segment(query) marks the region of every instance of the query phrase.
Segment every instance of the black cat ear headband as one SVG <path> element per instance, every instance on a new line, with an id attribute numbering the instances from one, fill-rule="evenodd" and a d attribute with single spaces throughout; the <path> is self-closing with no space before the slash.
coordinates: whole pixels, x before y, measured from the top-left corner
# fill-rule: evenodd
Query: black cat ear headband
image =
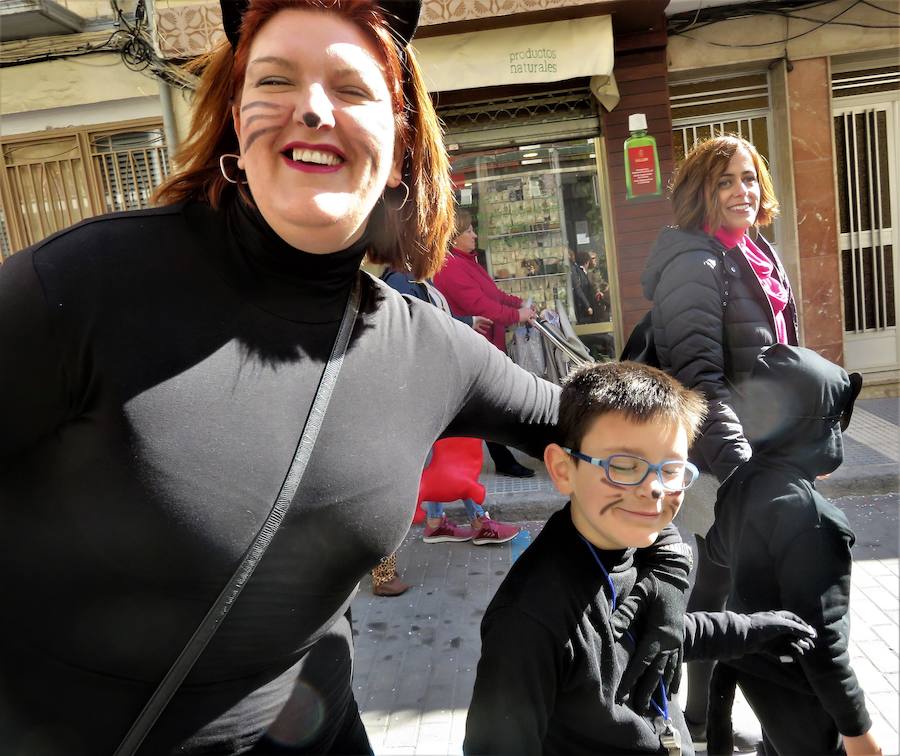
<path id="1" fill-rule="evenodd" d="M 401 49 L 410 42 L 417 28 L 421 9 L 421 0 L 373 0 L 382 10 L 388 25 Z M 242 15 L 250 4 L 250 0 L 220 0 L 223 20 L 224 31 L 233 49 L 238 45 Z"/>

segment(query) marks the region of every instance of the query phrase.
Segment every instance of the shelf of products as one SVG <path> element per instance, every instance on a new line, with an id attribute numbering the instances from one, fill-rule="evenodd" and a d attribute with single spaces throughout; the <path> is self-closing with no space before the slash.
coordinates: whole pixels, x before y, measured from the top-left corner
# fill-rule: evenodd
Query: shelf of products
<path id="1" fill-rule="evenodd" d="M 558 185 L 552 172 L 536 172 L 522 175 L 501 177 L 486 183 L 481 190 L 478 212 L 479 228 L 493 277 L 502 289 L 525 300 L 530 299 L 539 310 L 554 306 L 556 300 L 565 308 L 567 302 L 568 256 Z"/>

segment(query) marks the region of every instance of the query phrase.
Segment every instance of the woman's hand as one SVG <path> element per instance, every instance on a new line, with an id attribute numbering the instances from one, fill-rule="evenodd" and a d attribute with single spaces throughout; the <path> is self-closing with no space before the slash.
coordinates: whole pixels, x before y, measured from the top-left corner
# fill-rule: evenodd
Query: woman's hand
<path id="1" fill-rule="evenodd" d="M 483 335 L 487 336 L 493 324 L 493 320 L 482 316 L 473 316 L 472 321 L 472 328 L 477 332 Z"/>
<path id="2" fill-rule="evenodd" d="M 870 730 L 866 733 L 859 736 L 842 736 L 844 748 L 848 756 L 881 756 L 882 750 L 875 740 Z"/>
<path id="3" fill-rule="evenodd" d="M 536 312 L 533 307 L 526 307 L 524 306 L 519 309 L 519 323 L 524 324 L 532 322 L 536 316 Z"/>

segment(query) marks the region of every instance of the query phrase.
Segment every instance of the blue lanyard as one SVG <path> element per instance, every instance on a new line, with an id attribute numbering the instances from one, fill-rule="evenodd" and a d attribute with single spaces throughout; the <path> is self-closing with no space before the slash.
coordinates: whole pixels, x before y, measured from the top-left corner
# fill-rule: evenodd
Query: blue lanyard
<path id="1" fill-rule="evenodd" d="M 584 536 L 579 533 L 579 537 L 583 540 L 603 574 L 609 586 L 611 594 L 611 610 L 615 611 L 617 604 L 617 592 L 609 574 L 596 552 L 595 548 Z M 669 715 L 667 699 L 667 692 L 663 676 L 660 674 L 661 706 L 651 698 L 651 703 L 658 713 L 667 721 L 669 720 Z M 627 629 L 625 633 L 633 645 L 637 645 L 635 639 Z"/>

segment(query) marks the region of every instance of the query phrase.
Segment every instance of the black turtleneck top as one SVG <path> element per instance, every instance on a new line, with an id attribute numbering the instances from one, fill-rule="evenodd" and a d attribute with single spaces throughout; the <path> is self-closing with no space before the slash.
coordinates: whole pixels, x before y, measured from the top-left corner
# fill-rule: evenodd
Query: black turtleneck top
<path id="1" fill-rule="evenodd" d="M 484 339 L 431 306 L 405 299 L 359 270 L 366 241 L 331 255 L 309 255 L 285 244 L 254 211 L 238 203 L 223 211 L 191 203 L 88 220 L 12 257 L 0 269 L 0 561 L 6 578 L 0 582 L 0 742 L 6 752 L 29 752 L 29 744 L 45 743 L 47 754 L 110 754 L 233 571 L 269 510 L 286 473 L 355 277 L 363 275 L 362 308 L 320 435 L 293 507 L 256 573 L 144 746 L 142 755 L 211 747 L 217 753 L 240 752 L 259 737 L 290 691 L 294 665 L 349 604 L 361 575 L 400 544 L 413 516 L 420 472 L 429 447 L 444 433 L 485 436 L 540 454 L 556 410 L 555 388 L 516 368 Z"/>
<path id="2" fill-rule="evenodd" d="M 310 255 L 284 244 L 255 212 L 237 203 L 219 211 L 199 202 L 90 219 L 10 258 L 0 269 L 0 596 L 0 740 L 6 753 L 33 752 L 97 756 L 113 750 L 226 582 L 271 507 L 285 476 L 355 277 L 362 275 L 362 304 L 344 364 L 305 476 L 284 523 L 250 582 L 139 753 L 243 753 L 260 737 L 288 696 L 298 661 L 347 607 L 363 574 L 398 546 L 411 523 L 425 454 L 440 435 L 482 436 L 540 455 L 551 434 L 558 394 L 556 388 L 519 369 L 482 337 L 427 304 L 405 298 L 358 270 L 366 242 L 330 255 Z"/>

